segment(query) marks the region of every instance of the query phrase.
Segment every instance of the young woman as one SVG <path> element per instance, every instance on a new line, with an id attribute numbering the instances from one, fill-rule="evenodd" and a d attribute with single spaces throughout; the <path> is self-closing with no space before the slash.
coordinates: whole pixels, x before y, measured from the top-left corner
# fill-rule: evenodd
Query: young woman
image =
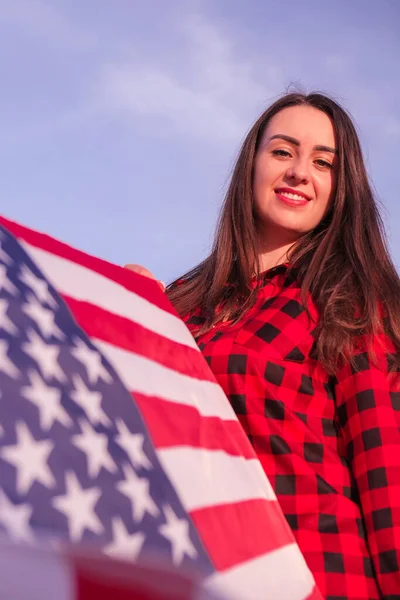
<path id="1" fill-rule="evenodd" d="M 230 400 L 257 453 L 322 594 L 329 599 L 400 599 L 400 351 L 400 282 L 385 245 L 381 221 L 367 175 L 357 134 L 349 116 L 336 102 L 321 94 L 288 94 L 276 102 L 255 122 L 241 149 L 221 213 L 214 246 L 209 257 L 167 289 L 169 297 L 195 337 L 214 374 Z"/>

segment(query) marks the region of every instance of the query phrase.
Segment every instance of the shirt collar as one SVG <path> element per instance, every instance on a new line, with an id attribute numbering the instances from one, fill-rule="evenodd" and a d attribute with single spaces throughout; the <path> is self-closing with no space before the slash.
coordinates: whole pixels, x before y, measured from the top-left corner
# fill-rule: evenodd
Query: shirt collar
<path id="1" fill-rule="evenodd" d="M 289 263 L 283 263 L 268 269 L 262 272 L 256 277 L 253 278 L 252 282 L 255 285 L 260 282 L 266 282 L 266 281 L 274 278 L 275 276 L 285 274 L 289 267 Z"/>

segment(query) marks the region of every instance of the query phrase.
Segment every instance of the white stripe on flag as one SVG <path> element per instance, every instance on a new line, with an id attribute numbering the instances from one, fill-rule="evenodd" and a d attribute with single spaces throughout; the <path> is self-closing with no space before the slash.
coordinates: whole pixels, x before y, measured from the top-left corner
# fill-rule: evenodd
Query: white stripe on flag
<path id="1" fill-rule="evenodd" d="M 210 450 L 180 446 L 176 448 L 161 448 L 157 450 L 157 454 L 163 467 L 177 492 L 185 508 L 189 512 L 198 509 L 224 504 L 228 504 L 255 499 L 277 500 L 274 492 L 264 472 L 258 459 L 244 459 L 243 457 L 231 456 L 220 450 Z"/>
<path id="2" fill-rule="evenodd" d="M 222 594 L 229 594 L 230 600 L 263 600 L 267 599 L 292 600 L 303 600 L 310 595 L 315 585 L 313 578 L 297 545 L 291 544 L 252 560 L 241 564 L 224 572 L 217 573 L 208 578 L 205 584 L 207 588 Z"/>
<path id="3" fill-rule="evenodd" d="M 83 266 L 33 246 L 20 239 L 21 244 L 28 253 L 35 260 L 58 292 L 71 297 L 77 300 L 89 302 L 105 310 L 138 323 L 144 327 L 170 340 L 198 350 L 196 343 L 183 322 L 176 316 L 164 311 L 147 300 L 104 276 Z"/>
<path id="4" fill-rule="evenodd" d="M 137 392 L 149 396 L 154 396 L 169 401 L 176 402 L 196 408 L 202 416 L 214 416 L 229 420 L 236 420 L 235 414 L 221 387 L 216 383 L 195 378 L 179 373 L 147 358 L 122 349 L 102 341 L 95 340 L 97 347 L 112 364 L 126 387 L 132 392 Z"/>

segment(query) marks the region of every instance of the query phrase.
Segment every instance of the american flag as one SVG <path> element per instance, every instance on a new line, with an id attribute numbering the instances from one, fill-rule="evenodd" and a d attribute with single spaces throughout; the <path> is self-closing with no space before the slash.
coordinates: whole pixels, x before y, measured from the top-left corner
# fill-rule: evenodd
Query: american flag
<path id="1" fill-rule="evenodd" d="M 48 236 L 0 218 L 0 529 L 7 538 L 26 545 L 44 539 L 53 547 L 61 539 L 78 548 L 99 548 L 104 555 L 140 563 L 145 560 L 161 561 L 163 569 L 177 569 L 201 582 L 202 588 L 245 600 L 320 598 L 311 575 L 282 514 L 273 491 L 225 395 L 219 387 L 189 332 L 155 282 L 72 248 Z M 7 569 L 0 561 L 0 574 Z"/>

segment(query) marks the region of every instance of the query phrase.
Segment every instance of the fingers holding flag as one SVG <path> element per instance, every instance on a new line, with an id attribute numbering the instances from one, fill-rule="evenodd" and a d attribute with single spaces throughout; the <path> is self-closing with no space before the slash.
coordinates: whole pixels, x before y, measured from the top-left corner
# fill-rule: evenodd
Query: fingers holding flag
<path id="1" fill-rule="evenodd" d="M 140 275 L 144 276 L 156 281 L 162 290 L 163 291 L 165 291 L 166 287 L 165 283 L 161 281 L 156 279 L 156 278 L 149 270 L 142 266 L 135 264 L 127 264 L 123 267 L 125 268 L 133 271 Z"/>

